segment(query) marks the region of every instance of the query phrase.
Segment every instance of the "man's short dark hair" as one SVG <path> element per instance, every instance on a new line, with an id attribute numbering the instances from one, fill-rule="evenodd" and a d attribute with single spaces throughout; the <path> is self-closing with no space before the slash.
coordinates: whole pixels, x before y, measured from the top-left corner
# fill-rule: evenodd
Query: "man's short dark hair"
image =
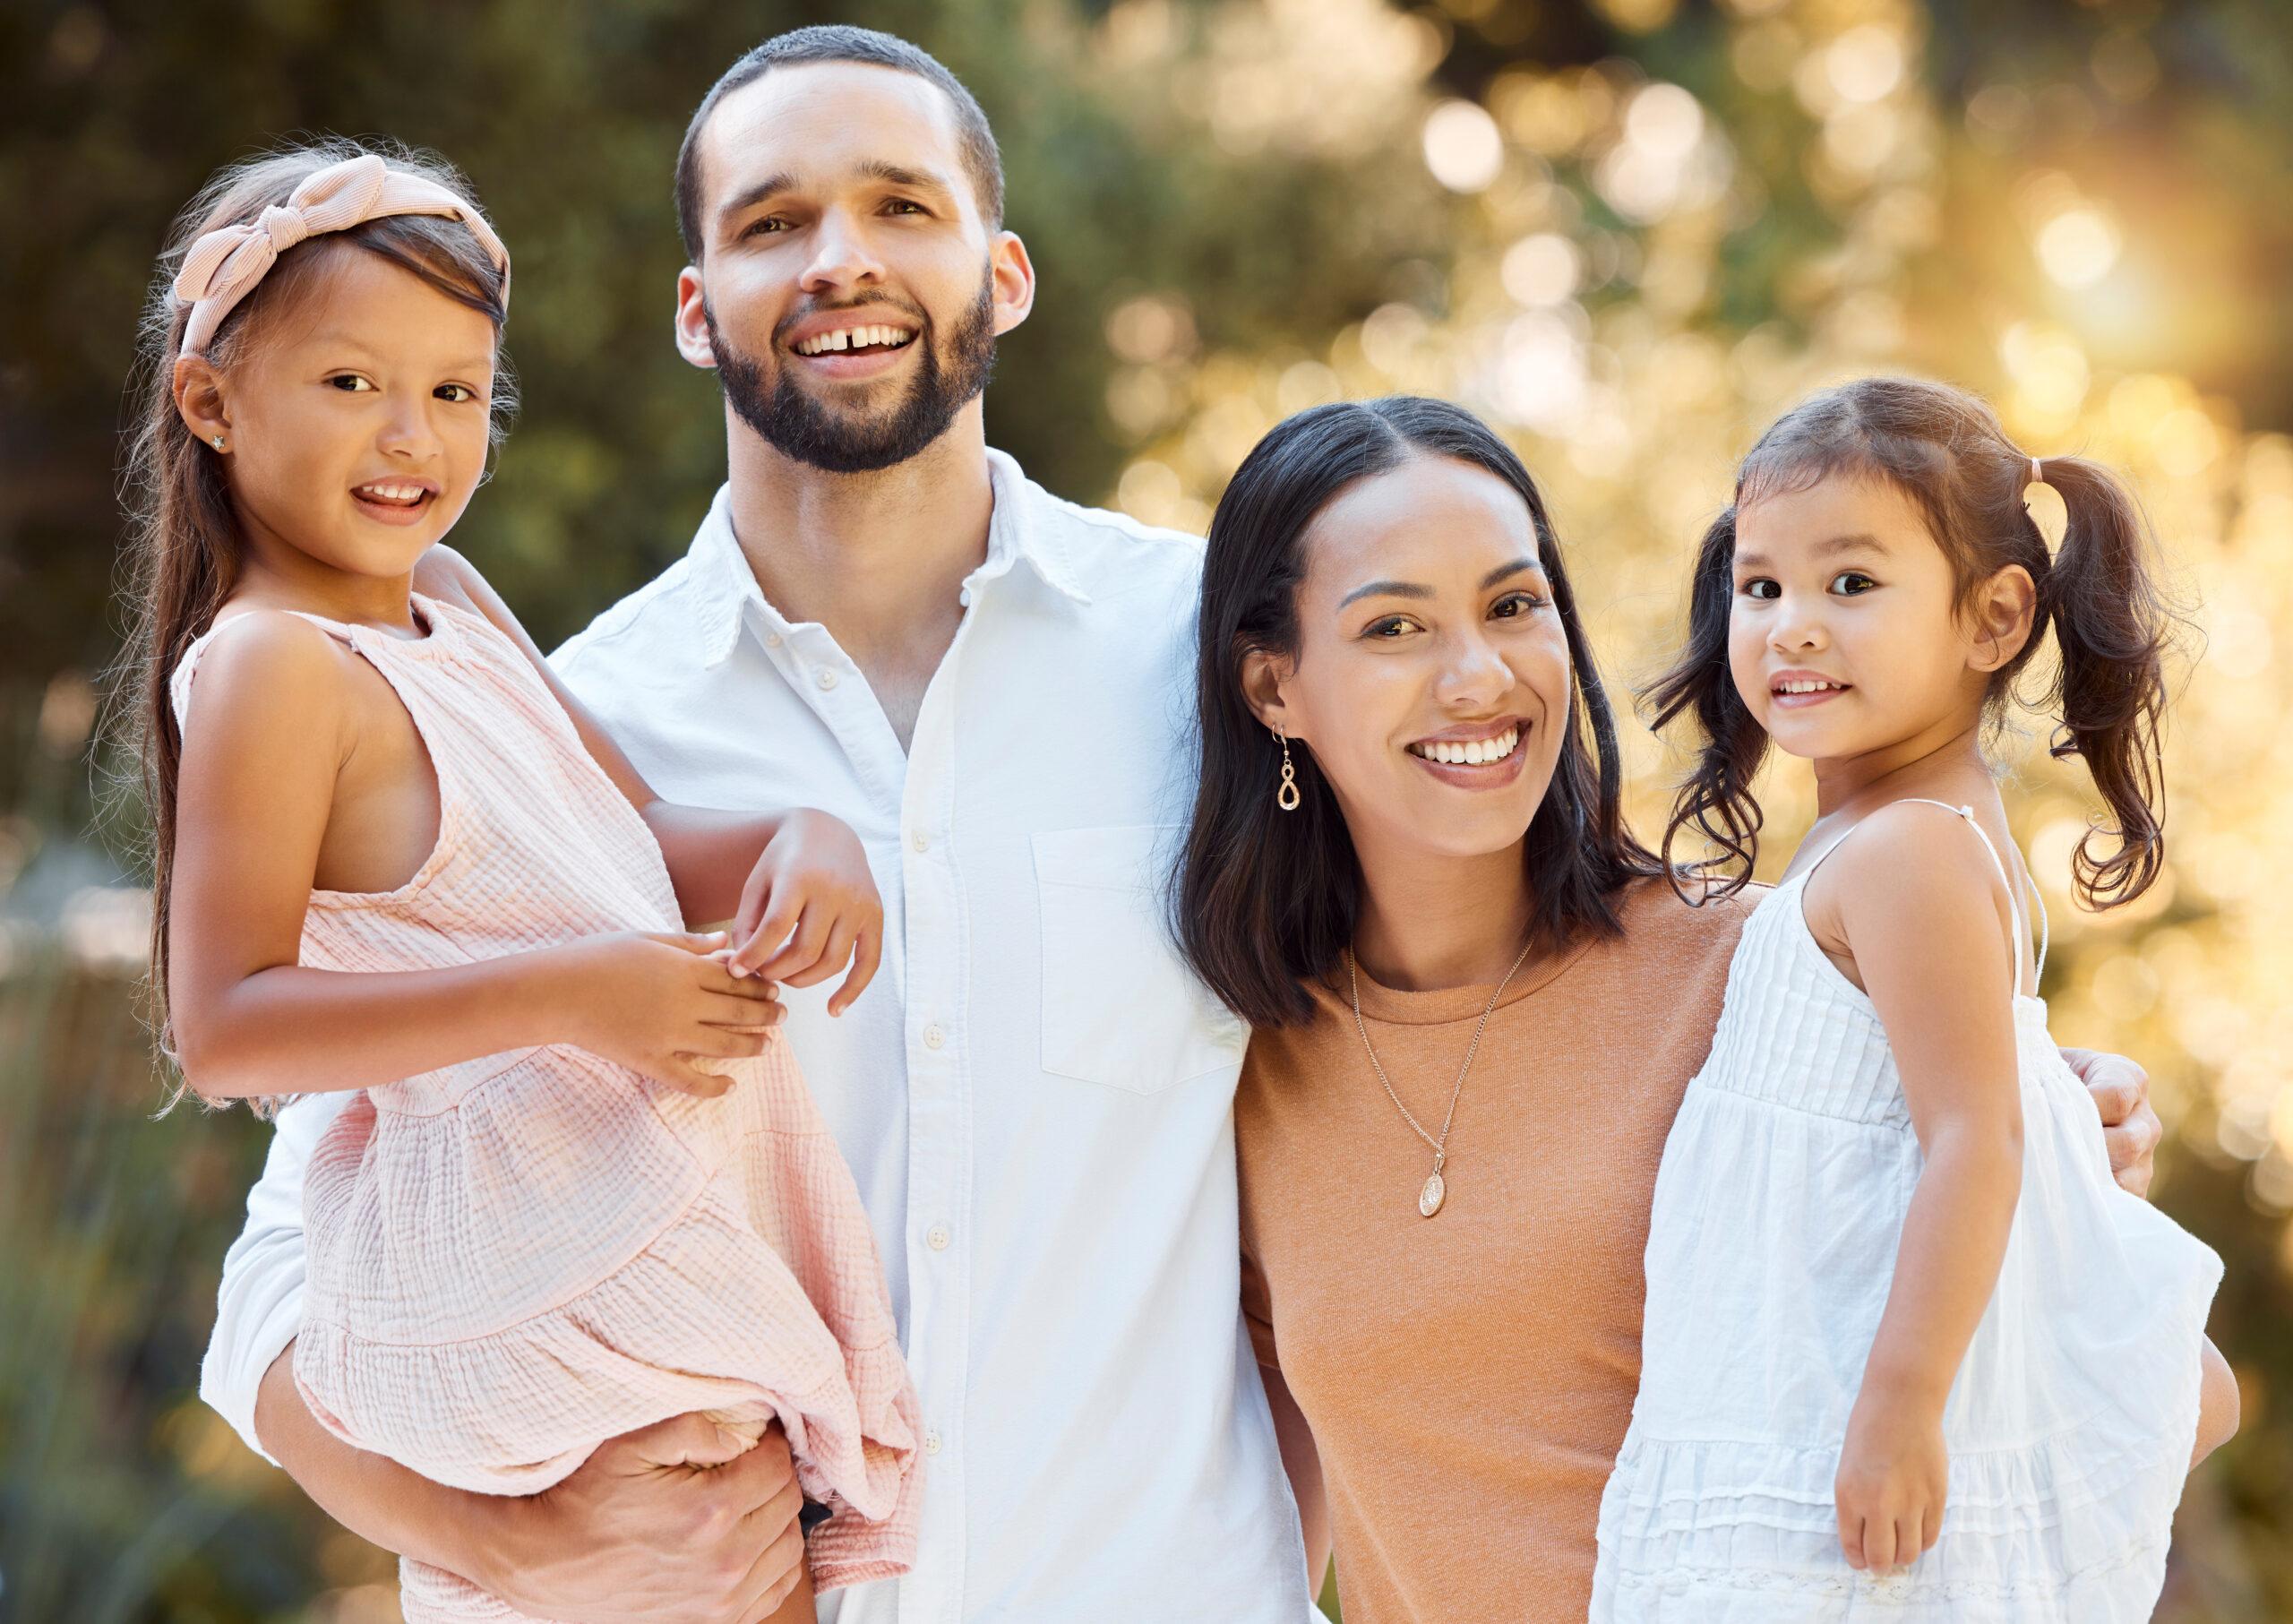
<path id="1" fill-rule="evenodd" d="M 679 152 L 674 176 L 680 232 L 690 262 L 700 263 L 706 240 L 699 139 L 720 100 L 776 67 L 818 63 L 852 63 L 889 67 L 916 74 L 945 93 L 954 111 L 964 163 L 973 180 L 983 218 L 991 230 L 1001 228 L 1003 209 L 1003 178 L 1000 152 L 983 111 L 966 87 L 936 58 L 906 41 L 880 31 L 846 24 L 803 27 L 777 35 L 743 55 L 717 82 L 692 116 Z"/>

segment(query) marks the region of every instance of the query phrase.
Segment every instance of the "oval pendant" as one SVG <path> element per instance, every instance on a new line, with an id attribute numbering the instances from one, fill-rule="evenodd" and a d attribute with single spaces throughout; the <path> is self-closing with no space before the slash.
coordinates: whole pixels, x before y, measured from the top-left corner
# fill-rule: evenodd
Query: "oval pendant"
<path id="1" fill-rule="evenodd" d="M 1418 1204 L 1421 1216 L 1430 1218 L 1437 1214 L 1441 1207 L 1446 1195 L 1446 1186 L 1442 1174 L 1437 1171 L 1430 1175 L 1422 1188 Z"/>

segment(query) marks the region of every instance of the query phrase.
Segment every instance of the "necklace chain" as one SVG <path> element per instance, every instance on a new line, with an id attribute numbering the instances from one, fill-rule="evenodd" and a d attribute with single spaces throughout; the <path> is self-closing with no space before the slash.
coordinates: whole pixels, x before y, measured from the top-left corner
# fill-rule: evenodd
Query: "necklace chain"
<path id="1" fill-rule="evenodd" d="M 1433 1151 L 1432 1174 L 1420 1198 L 1420 1212 L 1430 1218 L 1438 1210 L 1445 1196 L 1446 1147 L 1464 1085 L 1490 1016 L 1507 987 L 1526 958 L 1532 943 L 1526 942 L 1492 992 L 1479 1018 L 1456 1081 L 1438 1137 L 1430 1134 L 1396 1092 L 1368 1035 L 1361 1010 L 1357 962 L 1350 949 L 1344 951 L 1352 997 L 1352 1010 L 1360 1039 L 1385 1093 L 1412 1130 Z"/>

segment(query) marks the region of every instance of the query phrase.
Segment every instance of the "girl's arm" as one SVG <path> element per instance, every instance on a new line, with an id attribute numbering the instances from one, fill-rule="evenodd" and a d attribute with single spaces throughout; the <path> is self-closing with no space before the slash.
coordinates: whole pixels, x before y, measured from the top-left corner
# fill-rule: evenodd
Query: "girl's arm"
<path id="1" fill-rule="evenodd" d="M 735 920 L 736 969 L 803 987 L 826 979 L 857 953 L 856 967 L 829 1003 L 830 1013 L 842 1013 L 872 979 L 880 956 L 880 907 L 857 838 L 837 820 L 807 809 L 744 812 L 684 806 L 662 800 L 588 709 L 556 674 L 507 605 L 465 557 L 442 543 L 425 554 L 412 577 L 414 589 L 468 609 L 488 620 L 520 649 L 571 718 L 589 754 L 646 821 L 660 846 L 685 920 L 695 924 Z M 775 885 L 777 879 L 803 875 L 802 886 Z"/>
<path id="2" fill-rule="evenodd" d="M 203 657 L 184 737 L 169 915 L 169 1004 L 178 1061 L 193 1089 L 210 1099 L 325 1091 L 381 1084 L 466 1060 L 552 1042 L 574 1043 L 679 1087 L 715 1095 L 727 1085 L 685 1057 L 752 1054 L 781 1012 L 760 984 L 739 980 L 708 954 L 720 943 L 699 937 L 606 936 L 446 969 L 344 974 L 299 967 L 304 917 L 334 802 L 338 771 L 357 744 L 347 652 L 319 630 L 289 615 L 254 612 L 216 639 Z"/>
<path id="3" fill-rule="evenodd" d="M 1925 815 L 1922 809 L 1883 808 L 1820 874 L 1859 973 L 1885 1028 L 1926 1163 L 1904 1220 L 1892 1285 L 1851 1420 L 1837 1485 L 1842 1543 L 1851 1565 L 1883 1570 L 1912 1560 L 1939 1535 L 1947 1479 L 1941 1424 L 1945 1398 L 1996 1285 L 2019 1195 L 2022 1133 L 2011 995 L 2015 970 L 2007 941 L 2005 899 L 1982 843 L 1955 818 Z"/>

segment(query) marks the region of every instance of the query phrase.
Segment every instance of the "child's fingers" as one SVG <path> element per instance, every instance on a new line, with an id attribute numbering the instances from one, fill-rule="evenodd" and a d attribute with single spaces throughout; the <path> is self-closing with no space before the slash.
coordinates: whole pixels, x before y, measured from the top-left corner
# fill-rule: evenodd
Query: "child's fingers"
<path id="1" fill-rule="evenodd" d="M 861 932 L 856 941 L 854 967 L 843 984 L 832 997 L 828 1007 L 830 1016 L 838 1016 L 850 1007 L 870 983 L 880 966 L 881 955 L 880 924 Z"/>
<path id="2" fill-rule="evenodd" d="M 649 1073 L 666 1086 L 700 1098 L 714 1099 L 722 1096 L 731 1087 L 731 1079 L 703 1070 L 693 1061 L 693 1058 L 683 1053 L 666 1056 Z"/>
<path id="3" fill-rule="evenodd" d="M 724 931 L 705 932 L 645 932 L 650 940 L 698 955 L 705 955 L 717 950 L 726 946 L 727 937 Z"/>
<path id="4" fill-rule="evenodd" d="M 1862 1538 L 1863 1518 L 1842 1503 L 1838 1508 L 1838 1526 L 1842 1552 L 1851 1568 L 1860 1570 L 1866 1567 Z"/>
<path id="5" fill-rule="evenodd" d="M 1873 1572 L 1883 1573 L 1894 1567 L 1896 1556 L 1897 1527 L 1895 1518 L 1884 1511 L 1865 1520 L 1863 1527 L 1863 1548 L 1868 1568 Z"/>
<path id="6" fill-rule="evenodd" d="M 830 930 L 815 962 L 788 976 L 787 985 L 807 986 L 827 980 L 843 967 L 849 959 L 858 928 L 846 919 L 839 917 Z"/>
<path id="7" fill-rule="evenodd" d="M 754 975 L 797 926 L 803 911 L 800 899 L 777 899 L 768 908 L 753 932 L 743 942 L 730 962 L 735 975 Z"/>
<path id="8" fill-rule="evenodd" d="M 794 931 L 775 954 L 756 967 L 753 973 L 764 978 L 786 984 L 791 983 L 796 974 L 811 969 L 818 960 L 834 924 L 823 907 L 806 907 L 796 923 Z"/>

